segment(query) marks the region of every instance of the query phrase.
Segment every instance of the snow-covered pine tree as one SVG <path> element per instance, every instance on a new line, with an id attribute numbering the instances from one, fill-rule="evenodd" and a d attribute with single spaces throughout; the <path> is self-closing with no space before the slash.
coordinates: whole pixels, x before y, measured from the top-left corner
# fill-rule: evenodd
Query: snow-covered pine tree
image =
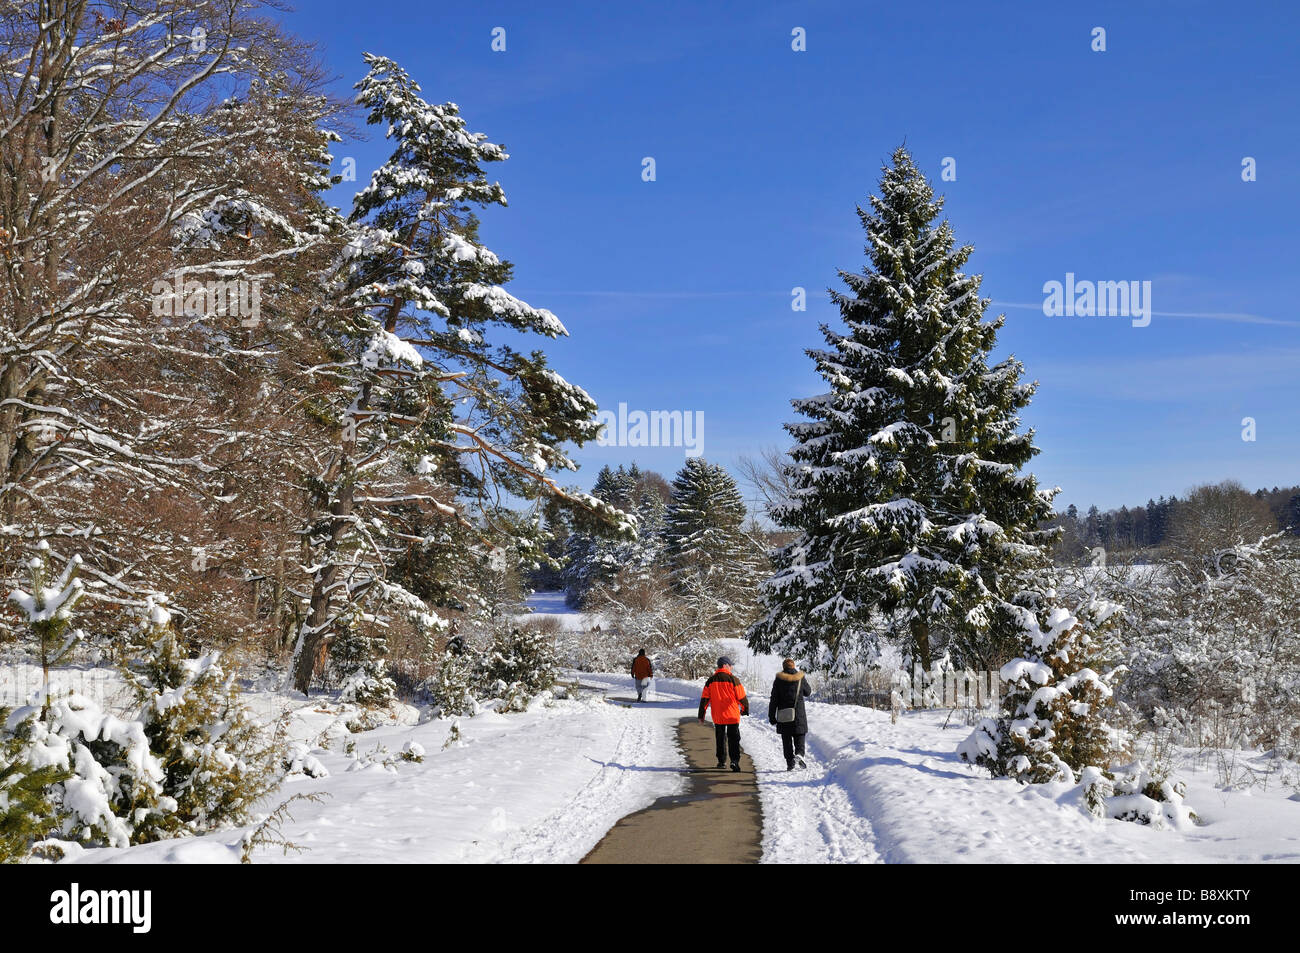
<path id="1" fill-rule="evenodd" d="M 948 649 L 960 664 L 983 669 L 997 667 L 1014 652 L 1019 639 L 1012 609 L 1018 569 L 1042 560 L 1038 523 L 1051 513 L 1052 492 L 1040 492 L 1034 477 L 1020 469 L 1034 456 L 1033 431 L 1020 432 L 1017 412 L 1029 403 L 1035 385 L 1020 382 L 1023 367 L 1011 357 L 989 367 L 988 360 L 1005 317 L 982 321 L 989 300 L 979 297 L 980 276 L 961 272 L 973 248 L 955 245 L 950 223 L 936 220 L 943 206 L 902 147 L 883 170 L 879 194 L 857 212 L 866 232 L 869 267 L 862 273 L 840 272 L 850 293 L 831 292 L 847 330 L 822 329 L 828 348 L 807 351 L 831 389 L 825 394 L 792 402 L 808 422 L 791 423 L 794 500 L 772 515 L 778 524 L 800 530 L 800 537 L 774 554 L 774 574 L 764 587 L 765 615 L 749 632 L 755 649 L 793 655 L 830 669 L 871 658 L 882 635 L 900 643 L 908 657 L 928 668 L 934 655 Z"/>
<path id="2" fill-rule="evenodd" d="M 674 590 L 694 611 L 699 637 L 718 638 L 740 635 L 753 618 L 754 594 L 766 567 L 761 549 L 744 530 L 746 508 L 735 480 L 722 466 L 710 463 L 701 457 L 690 457 L 672 482 L 672 497 L 665 520 L 666 555 L 671 569 Z"/>
<path id="3" fill-rule="evenodd" d="M 1073 785 L 1083 769 L 1091 767 L 1106 775 L 1123 743 L 1123 735 L 1107 723 L 1106 709 L 1112 705 L 1112 689 L 1097 668 L 1105 630 L 1122 610 L 1117 604 L 1097 599 L 1085 605 L 1076 615 L 1058 605 L 1040 614 L 1023 608 L 1016 611 L 1023 636 L 1020 655 L 1003 666 L 1000 673 L 1005 689 L 998 717 L 983 719 L 958 750 L 962 759 L 988 768 L 996 777 L 1011 777 L 1027 784 L 1060 780 Z"/>
<path id="4" fill-rule="evenodd" d="M 144 817 L 135 824 L 133 841 L 142 842 L 212 830 L 245 822 L 254 804 L 278 787 L 281 753 L 241 701 L 232 677 L 223 670 L 219 653 L 213 651 L 191 659 L 180 648 L 165 605 L 151 602 L 146 609 L 138 655 L 125 667 L 125 674 L 136 698 L 149 747 L 163 769 L 161 794 L 172 801 L 171 809 Z"/>
<path id="5" fill-rule="evenodd" d="M 646 478 L 634 462 L 629 469 L 621 465 L 616 470 L 606 466 L 601 469 L 593 485 L 592 495 L 623 512 L 636 515 L 637 534 L 633 539 L 624 533 L 612 533 L 598 526 L 578 529 L 566 540 L 566 565 L 564 573 L 566 601 L 572 608 L 586 607 L 589 594 L 614 582 L 619 572 L 629 565 L 644 566 L 654 562 L 662 545 L 662 500 L 655 502 L 653 489 L 644 485 Z M 642 527 L 643 514 L 652 524 Z"/>
<path id="6" fill-rule="evenodd" d="M 533 697 L 552 686 L 560 673 L 552 638 L 538 629 L 514 626 L 499 629 L 479 661 L 478 683 L 483 693 L 505 700 L 510 710 L 522 710 Z"/>
<path id="7" fill-rule="evenodd" d="M 548 368 L 544 354 L 489 344 L 485 332 L 495 326 L 552 339 L 568 333 L 551 311 L 532 307 L 503 290 L 512 266 L 479 243 L 475 207 L 507 204 L 500 185 L 488 180 L 481 166 L 508 158 L 503 148 L 468 130 L 455 104 L 430 105 L 420 97 L 420 87 L 391 60 L 367 54 L 368 74 L 355 88 L 370 123 L 384 125 L 395 150 L 355 198 L 350 219 L 351 233 L 328 305 L 321 310 L 321 331 L 333 341 L 336 390 L 314 408 L 335 427 L 340 441 L 311 483 L 316 514 L 311 531 L 313 582 L 310 609 L 295 646 L 292 679 L 300 691 L 310 687 L 319 645 L 328 638 L 343 607 L 362 598 L 396 602 L 428 626 L 443 623 L 429 608 L 437 602 L 385 578 L 387 568 L 402 551 L 418 548 L 430 565 L 449 565 L 499 548 L 513 553 L 532 545 L 517 532 L 473 520 L 504 494 L 527 500 L 554 498 L 589 520 L 621 524 L 623 515 L 597 499 L 561 488 L 546 471 L 577 469 L 562 445 L 592 440 L 599 430 L 592 398 Z"/>
<path id="8" fill-rule="evenodd" d="M 19 608 L 35 638 L 37 654 L 41 663 L 44 689 L 49 689 L 49 670 L 68 655 L 77 640 L 77 630 L 68 635 L 74 609 L 84 593 L 83 583 L 75 577 L 82 560 L 77 555 L 69 559 L 59 577 L 48 586 L 50 548 L 47 541 L 41 540 L 37 547 L 37 554 L 28 560 L 31 592 L 14 589 L 7 598 Z"/>

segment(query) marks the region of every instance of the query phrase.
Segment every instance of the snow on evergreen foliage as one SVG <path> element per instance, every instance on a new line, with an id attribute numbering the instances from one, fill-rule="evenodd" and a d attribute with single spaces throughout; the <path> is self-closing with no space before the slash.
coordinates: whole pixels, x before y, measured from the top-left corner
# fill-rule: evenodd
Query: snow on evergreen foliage
<path id="1" fill-rule="evenodd" d="M 665 528 L 667 552 L 675 592 L 693 610 L 696 637 L 720 638 L 740 636 L 753 618 L 753 594 L 766 572 L 766 558 L 761 544 L 749 536 L 743 528 L 746 508 L 735 480 L 720 466 L 696 457 L 689 459 L 674 479 Z"/>
<path id="2" fill-rule="evenodd" d="M 346 703 L 350 702 L 369 708 L 383 707 L 396 699 L 396 685 L 388 674 L 384 657 L 387 651 L 387 640 L 381 634 L 372 634 L 350 618 L 338 622 L 337 634 L 331 643 L 329 652 L 330 674 L 339 686 L 339 701 Z"/>
<path id="3" fill-rule="evenodd" d="M 46 788 L 49 816 L 57 824 L 57 838 L 90 846 L 125 847 L 137 841 L 135 830 L 151 831 L 178 807 L 175 800 L 164 793 L 165 772 L 159 759 L 151 750 L 143 721 L 124 720 L 103 711 L 94 701 L 78 694 L 61 692 L 56 684 L 36 692 L 29 704 L 11 711 L 0 731 L 7 744 L 16 740 L 21 749 L 15 758 L 34 770 L 52 768 L 63 778 Z"/>
<path id="4" fill-rule="evenodd" d="M 642 472 L 634 462 L 628 469 L 620 465 L 616 471 L 605 465 L 597 475 L 592 492 L 594 497 L 628 515 L 628 526 L 636 532 L 573 532 L 566 542 L 566 567 L 563 576 L 567 603 L 574 608 L 585 608 L 592 590 L 610 583 L 624 568 L 641 575 L 661 561 L 664 545 L 665 503 L 654 488 L 647 485 Z"/>
<path id="5" fill-rule="evenodd" d="M 366 624 L 382 626 L 392 605 L 429 632 L 445 632 L 449 622 L 434 609 L 470 599 L 464 565 L 491 549 L 511 552 L 528 565 L 541 557 L 545 536 L 536 522 L 495 520 L 491 512 L 503 495 L 530 501 L 545 497 L 595 523 L 622 524 L 624 515 L 597 498 L 561 488 L 548 472 L 577 469 L 565 448 L 597 437 L 596 405 L 589 395 L 551 370 L 542 351 L 522 352 L 487 339 L 493 327 L 554 338 L 568 333 L 552 312 L 526 304 L 503 290 L 513 266 L 479 243 L 476 207 L 507 204 L 500 184 L 488 180 L 482 165 L 507 159 L 504 149 L 468 129 L 455 104 L 432 105 L 421 98 L 419 86 L 392 60 L 367 54 L 368 73 L 355 88 L 370 123 L 383 126 L 394 150 L 354 199 L 344 247 L 317 322 L 333 362 L 317 370 L 335 385 L 312 410 L 340 433 L 340 448 L 308 482 L 316 511 L 307 535 L 312 548 L 312 606 L 295 646 L 294 683 L 304 692 L 310 684 L 318 648 L 359 605 Z"/>
<path id="6" fill-rule="evenodd" d="M 147 650 L 127 668 L 126 674 L 140 708 L 140 718 L 150 748 L 162 767 L 161 789 L 174 805 L 170 811 L 153 815 L 136 824 L 133 839 L 139 842 L 233 826 L 248 821 L 254 803 L 278 787 L 280 755 L 268 734 L 241 702 L 232 675 L 225 674 L 217 651 L 188 659 L 179 648 L 175 634 L 163 623 L 154 622 L 149 629 Z"/>
<path id="7" fill-rule="evenodd" d="M 452 637 L 439 657 L 437 670 L 434 676 L 427 684 L 427 688 L 442 717 L 454 717 L 474 714 L 480 709 L 475 696 L 477 659 L 459 638 Z"/>
<path id="8" fill-rule="evenodd" d="M 1092 667 L 1100 634 L 1121 609 L 1115 603 L 1097 602 L 1084 606 L 1076 615 L 1058 605 L 1042 613 L 1018 609 L 1023 633 L 1022 655 L 1006 664 L 999 673 L 1005 687 L 998 718 L 985 718 L 958 751 L 963 759 L 989 768 L 993 774 L 1029 783 L 1060 781 L 1074 784 L 1079 772 L 1091 765 L 1107 771 L 1123 739 L 1106 722 L 1103 712 L 1112 702 L 1112 690 L 1106 679 Z"/>
<path id="9" fill-rule="evenodd" d="M 146 598 L 143 625 L 137 635 L 137 656 L 124 672 L 139 707 L 134 717 L 122 718 L 103 710 L 95 700 L 65 690 L 54 679 L 37 691 L 27 705 L 5 713 L 0 726 L 0 858 L 21 858 L 38 842 L 120 847 L 176 836 L 199 833 L 247 820 L 252 804 L 278 786 L 277 754 L 270 738 L 239 701 L 231 678 L 221 670 L 218 652 L 191 659 L 183 656 L 169 627 L 170 615 L 161 600 Z M 57 617 L 67 626 L 71 599 L 58 600 L 36 586 L 39 595 L 25 601 L 36 624 Z M 24 821 L 13 814 L 15 804 L 30 813 Z M 59 591 L 71 590 L 64 578 Z"/>
<path id="10" fill-rule="evenodd" d="M 982 321 L 989 299 L 979 297 L 980 276 L 962 273 L 973 248 L 956 245 L 949 222 L 936 222 L 942 206 L 904 148 L 883 171 L 879 194 L 858 214 L 867 234 L 869 266 L 863 273 L 840 272 L 849 293 L 831 293 L 846 326 L 845 333 L 821 327 L 828 347 L 807 352 L 831 390 L 792 404 L 808 421 L 791 423 L 794 501 L 772 513 L 776 523 L 800 530 L 800 537 L 774 554 L 774 574 L 764 587 L 765 615 L 749 632 L 754 649 L 801 657 L 817 667 L 836 670 L 874 657 L 880 636 L 895 640 L 928 670 L 934 653 L 949 649 L 957 665 L 990 669 L 1012 654 L 1019 638 L 1013 620 L 1014 575 L 1043 560 L 1037 524 L 1051 513 L 1051 498 L 1022 467 L 1036 454 L 1032 430 L 1021 431 L 1018 412 L 1029 404 L 1035 385 L 1021 382 L 1022 366 L 1011 357 L 991 366 L 988 359 L 1005 318 Z"/>
<path id="11" fill-rule="evenodd" d="M 13 590 L 7 598 L 18 607 L 36 640 L 36 648 L 44 673 L 65 658 L 81 635 L 78 631 L 68 632 L 73 610 L 84 593 L 83 583 L 75 576 L 81 564 L 80 556 L 73 556 L 52 585 L 48 585 L 50 546 L 43 540 L 37 545 L 37 553 L 28 560 L 30 579 L 30 592 L 20 589 Z"/>
<path id="12" fill-rule="evenodd" d="M 1075 613 L 1058 606 L 1036 611 L 1020 609 L 1021 656 L 1005 664 L 1000 673 L 1005 689 L 996 718 L 984 718 L 957 750 L 962 760 L 985 767 L 996 777 L 1008 777 L 1023 783 L 1078 785 L 1084 807 L 1096 816 L 1133 821 L 1159 828 L 1186 828 L 1195 818 L 1183 801 L 1182 783 L 1154 773 L 1141 761 L 1117 768 L 1113 765 L 1131 746 L 1129 735 L 1113 724 L 1114 696 L 1111 680 L 1098 671 L 1101 653 L 1124 612 L 1118 604 L 1099 599 L 1088 602 Z"/>
<path id="13" fill-rule="evenodd" d="M 15 861 L 25 856 L 33 844 L 51 837 L 58 833 L 60 820 L 53 799 L 53 791 L 73 776 L 69 768 L 57 762 L 35 767 L 27 759 L 27 747 L 31 739 L 28 731 L 21 728 L 11 731 L 8 727 L 11 710 L 0 706 L 0 863 Z"/>
<path id="14" fill-rule="evenodd" d="M 500 630 L 479 659 L 477 677 L 480 689 L 486 696 L 502 700 L 507 710 L 522 711 L 531 700 L 553 686 L 560 672 L 552 640 L 545 634 L 535 629 L 511 626 Z"/>

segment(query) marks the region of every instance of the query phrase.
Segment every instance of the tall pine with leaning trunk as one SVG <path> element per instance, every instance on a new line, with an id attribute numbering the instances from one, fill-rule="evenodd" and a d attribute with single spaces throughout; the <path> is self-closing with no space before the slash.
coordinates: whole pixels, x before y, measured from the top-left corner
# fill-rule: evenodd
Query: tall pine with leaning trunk
<path id="1" fill-rule="evenodd" d="M 1004 319 L 982 320 L 989 300 L 979 297 L 981 276 L 962 272 L 973 247 L 957 245 L 949 222 L 939 219 L 942 204 L 902 147 L 883 170 L 879 191 L 858 214 L 866 233 L 868 266 L 862 273 L 840 272 L 848 291 L 830 293 L 846 325 L 844 332 L 822 325 L 826 348 L 807 351 L 830 390 L 792 404 L 806 420 L 786 425 L 793 438 L 794 498 L 772 515 L 777 523 L 801 531 L 797 539 L 774 553 L 774 573 L 764 586 L 765 616 L 749 630 L 754 648 L 805 658 L 816 666 L 839 668 L 871 657 L 883 636 L 900 644 L 909 658 L 926 666 L 945 650 L 962 664 L 993 669 L 1020 645 L 1019 607 L 1036 604 L 1036 596 L 1018 591 L 1017 577 L 1043 560 L 1038 523 L 1051 513 L 1051 498 L 1022 467 L 1036 454 L 1032 430 L 1022 430 L 1018 413 L 1029 403 L 1035 386 L 1021 381 L 1022 365 L 1011 357 L 992 365 L 990 356 Z"/>
<path id="2" fill-rule="evenodd" d="M 366 55 L 369 72 L 355 88 L 370 123 L 384 127 L 394 150 L 354 199 L 345 245 L 316 329 L 332 360 L 318 371 L 326 385 L 311 411 L 337 431 L 337 442 L 308 481 L 314 515 L 305 535 L 311 551 L 312 592 L 291 665 L 293 685 L 307 691 L 322 653 L 345 619 L 391 612 L 434 634 L 448 627 L 437 609 L 458 604 L 463 594 L 451 583 L 471 576 L 466 565 L 508 555 L 523 563 L 541 556 L 545 535 L 492 517 L 501 499 L 552 500 L 589 520 L 627 525 L 624 515 L 596 498 L 564 489 L 551 474 L 577 467 L 563 447 L 593 439 L 599 430 L 592 398 L 549 368 L 544 353 L 489 340 L 523 333 L 551 341 L 568 333 L 553 313 L 527 304 L 504 289 L 513 267 L 479 242 L 477 209 L 507 204 L 501 185 L 488 179 L 484 166 L 508 158 L 504 148 L 468 128 L 455 103 L 430 104 L 407 73 L 386 57 Z M 391 573 L 399 562 L 419 572 Z"/>

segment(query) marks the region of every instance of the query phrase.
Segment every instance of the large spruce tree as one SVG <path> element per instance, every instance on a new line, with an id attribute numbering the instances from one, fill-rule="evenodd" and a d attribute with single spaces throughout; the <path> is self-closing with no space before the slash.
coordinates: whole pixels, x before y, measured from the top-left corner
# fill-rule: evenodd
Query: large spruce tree
<path id="1" fill-rule="evenodd" d="M 1021 626 L 1015 604 L 1035 605 L 1037 600 L 1017 583 L 1018 574 L 1041 560 L 1042 536 L 1034 529 L 1051 511 L 1051 498 L 1022 467 L 1038 452 L 1016 414 L 1029 403 L 1035 385 L 1021 382 L 1022 365 L 1011 357 L 991 366 L 988 360 L 1004 317 L 983 321 L 989 300 L 979 297 L 980 276 L 961 272 L 973 248 L 956 245 L 950 223 L 938 220 L 943 205 L 902 147 L 883 170 L 879 194 L 857 212 L 866 231 L 869 266 L 861 273 L 839 272 L 849 293 L 830 293 L 847 327 L 844 333 L 822 326 L 827 348 L 808 351 L 830 391 L 792 404 L 808 421 L 786 425 L 793 438 L 795 497 L 773 517 L 802 534 L 774 555 L 774 576 L 764 585 L 765 616 L 749 630 L 753 647 L 801 656 L 814 665 L 833 669 L 870 658 L 882 637 L 897 640 L 909 658 L 928 667 L 936 653 L 951 650 L 959 663 L 994 668 L 1018 647 Z"/>

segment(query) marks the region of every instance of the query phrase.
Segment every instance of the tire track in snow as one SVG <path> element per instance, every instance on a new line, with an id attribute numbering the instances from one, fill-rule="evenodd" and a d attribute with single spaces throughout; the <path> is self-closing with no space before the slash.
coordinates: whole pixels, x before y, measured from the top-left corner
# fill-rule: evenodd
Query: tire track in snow
<path id="1" fill-rule="evenodd" d="M 806 769 L 787 772 L 779 734 L 769 725 L 758 723 L 746 733 L 750 741 L 748 750 L 758 770 L 758 781 L 764 816 L 763 863 L 881 863 L 873 828 L 835 776 L 836 762 L 828 764 L 811 758 Z M 809 749 L 816 749 L 815 735 L 809 734 Z"/>
<path id="2" fill-rule="evenodd" d="M 521 831 L 512 838 L 513 846 L 495 862 L 502 863 L 575 863 L 587 854 L 612 826 L 625 815 L 648 805 L 657 795 L 637 796 L 641 783 L 636 772 L 626 770 L 624 766 L 643 763 L 648 752 L 664 749 L 675 752 L 667 722 L 655 716 L 654 710 L 608 705 L 603 698 L 599 702 L 606 719 L 622 722 L 623 726 L 613 751 L 596 773 L 565 806 L 539 823 Z"/>

